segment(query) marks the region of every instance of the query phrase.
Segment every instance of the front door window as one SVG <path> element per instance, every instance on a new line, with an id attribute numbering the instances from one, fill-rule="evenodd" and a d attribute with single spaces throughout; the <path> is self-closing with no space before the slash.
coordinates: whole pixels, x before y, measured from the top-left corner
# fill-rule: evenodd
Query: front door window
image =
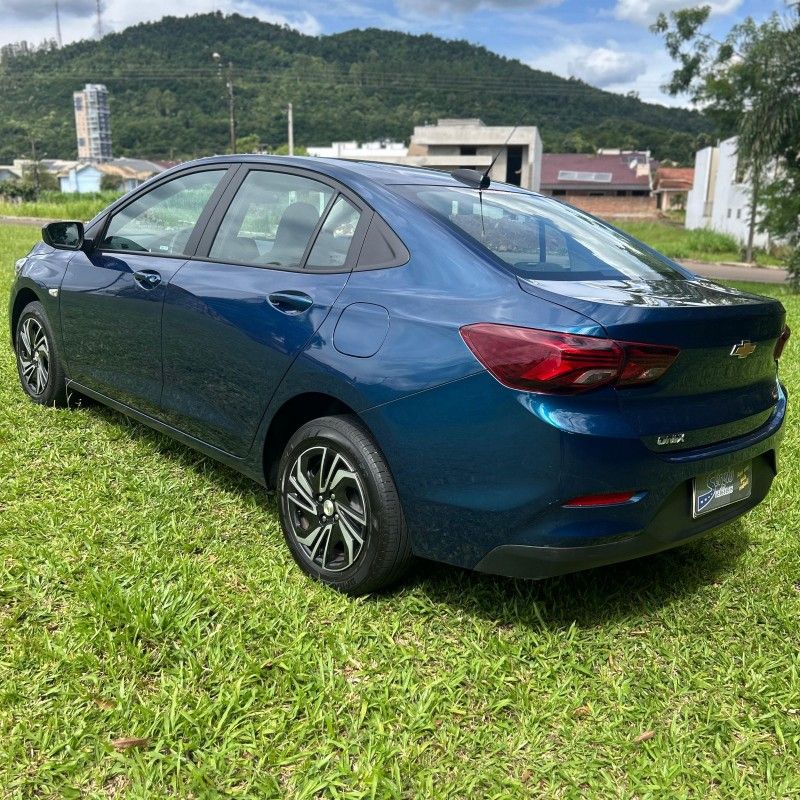
<path id="1" fill-rule="evenodd" d="M 100 247 L 104 250 L 147 253 L 170 256 L 185 255 L 189 239 L 202 212 L 225 172 L 221 169 L 190 173 L 159 185 L 119 211 L 112 217 Z"/>

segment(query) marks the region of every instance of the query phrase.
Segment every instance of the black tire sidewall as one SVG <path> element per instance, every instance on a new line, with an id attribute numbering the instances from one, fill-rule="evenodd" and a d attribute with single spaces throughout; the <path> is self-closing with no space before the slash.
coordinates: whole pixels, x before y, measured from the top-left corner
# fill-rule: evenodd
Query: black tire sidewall
<path id="1" fill-rule="evenodd" d="M 279 513 L 285 540 L 295 560 L 308 575 L 345 593 L 360 594 L 381 586 L 381 565 L 388 559 L 393 559 L 397 539 L 404 524 L 401 514 L 392 513 L 392 493 L 396 494 L 393 484 L 389 486 L 376 468 L 375 459 L 381 455 L 365 453 L 358 441 L 348 436 L 344 425 L 333 426 L 325 418 L 305 424 L 289 441 L 280 462 L 278 475 Z M 288 519 L 289 514 L 288 503 L 283 489 L 287 471 L 301 452 L 316 445 L 331 446 L 342 452 L 356 471 L 364 489 L 367 503 L 367 532 L 363 549 L 352 566 L 340 572 L 323 570 L 309 560 L 292 532 Z M 395 507 L 399 512 L 399 502 Z"/>
<path id="2" fill-rule="evenodd" d="M 16 325 L 14 342 L 18 376 L 22 389 L 35 404 L 61 406 L 66 404 L 66 391 L 64 374 L 54 334 L 43 306 L 38 301 L 29 303 L 22 311 Z M 33 318 L 41 325 L 46 337 L 49 351 L 49 367 L 48 381 L 45 391 L 38 396 L 31 393 L 23 376 L 21 362 L 19 357 L 20 339 L 20 334 L 23 323 L 29 318 Z"/>

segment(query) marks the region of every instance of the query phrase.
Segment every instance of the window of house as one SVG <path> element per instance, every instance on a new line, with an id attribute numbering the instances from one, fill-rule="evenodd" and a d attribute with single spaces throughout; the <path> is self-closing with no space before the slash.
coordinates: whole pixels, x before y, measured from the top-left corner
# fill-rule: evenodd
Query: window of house
<path id="1" fill-rule="evenodd" d="M 477 146 L 460 146 L 460 155 L 465 156 L 473 156 L 477 155 Z"/>

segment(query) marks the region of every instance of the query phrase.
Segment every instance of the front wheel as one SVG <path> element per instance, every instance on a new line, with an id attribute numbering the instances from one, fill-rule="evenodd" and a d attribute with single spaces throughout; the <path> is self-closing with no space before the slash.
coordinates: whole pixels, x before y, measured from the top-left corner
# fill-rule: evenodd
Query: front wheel
<path id="1" fill-rule="evenodd" d="M 302 426 L 292 437 L 286 447 L 279 466 L 280 517 L 285 538 L 293 557 L 307 574 L 347 594 L 360 595 L 386 588 L 397 581 L 407 569 L 412 559 L 409 539 L 398 495 L 386 461 L 372 438 L 355 417 L 342 415 L 317 419 Z"/>
<path id="2" fill-rule="evenodd" d="M 31 400 L 39 404 L 60 407 L 66 407 L 68 403 L 65 374 L 55 344 L 55 339 L 43 306 L 38 302 L 31 302 L 23 310 L 17 323 L 15 341 L 15 348 L 18 371 L 21 386 Z"/>

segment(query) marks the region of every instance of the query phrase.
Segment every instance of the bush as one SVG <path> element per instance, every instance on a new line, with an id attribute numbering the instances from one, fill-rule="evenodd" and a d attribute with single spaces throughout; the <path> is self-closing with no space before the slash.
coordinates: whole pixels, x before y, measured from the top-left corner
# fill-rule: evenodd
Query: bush
<path id="1" fill-rule="evenodd" d="M 119 192 L 122 188 L 122 180 L 120 176 L 111 174 L 103 174 L 101 178 L 100 185 L 101 192 Z"/>
<path id="2" fill-rule="evenodd" d="M 729 235 L 706 229 L 694 229 L 687 232 L 687 242 L 690 249 L 709 254 L 728 254 L 739 251 L 742 248 L 735 238 Z"/>

